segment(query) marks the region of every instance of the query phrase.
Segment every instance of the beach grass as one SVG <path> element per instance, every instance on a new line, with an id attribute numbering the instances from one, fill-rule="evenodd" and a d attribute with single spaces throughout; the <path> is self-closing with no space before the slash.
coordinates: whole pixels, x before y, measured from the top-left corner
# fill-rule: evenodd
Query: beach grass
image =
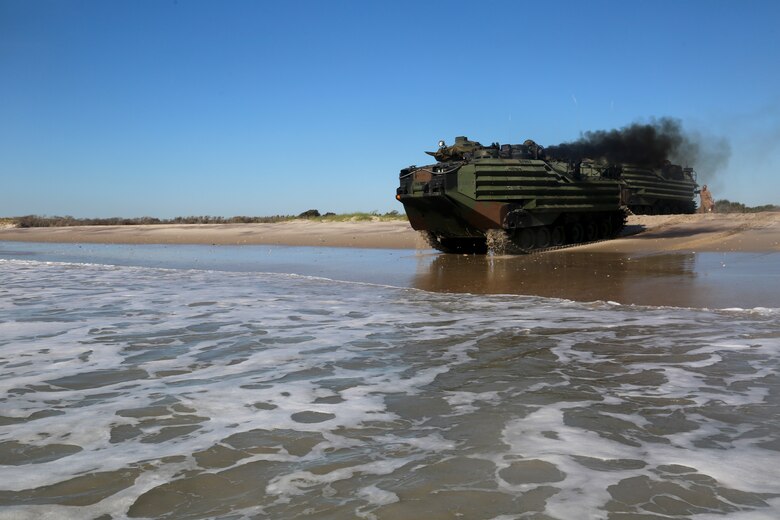
<path id="1" fill-rule="evenodd" d="M 309 220 L 325 222 L 348 222 L 371 221 L 404 221 L 408 220 L 406 215 L 397 211 L 393 211 L 385 213 L 375 212 L 359 212 L 339 214 L 334 214 L 330 213 L 316 217 L 310 217 Z"/>
<path id="2" fill-rule="evenodd" d="M 201 216 L 182 216 L 169 219 L 163 219 L 152 217 L 127 218 L 121 217 L 99 218 L 77 218 L 70 216 L 51 216 L 29 215 L 18 217 L 0 217 L 0 226 L 5 227 L 34 228 L 47 227 L 154 225 L 187 224 L 230 224 L 269 223 L 286 222 L 303 219 L 311 221 L 328 222 L 392 221 L 407 221 L 406 215 L 397 211 L 382 213 L 375 211 L 370 212 L 330 213 L 321 214 L 316 210 L 309 210 L 297 215 L 245 216 L 222 217 L 205 215 Z"/>

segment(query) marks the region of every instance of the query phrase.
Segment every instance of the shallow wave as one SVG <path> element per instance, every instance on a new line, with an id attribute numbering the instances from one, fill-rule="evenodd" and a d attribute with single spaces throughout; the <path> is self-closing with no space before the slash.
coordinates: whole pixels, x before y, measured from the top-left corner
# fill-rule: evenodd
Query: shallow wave
<path id="1" fill-rule="evenodd" d="M 218 275 L 232 272 L 218 269 L 198 268 L 162 267 L 158 266 L 152 267 L 147 266 L 121 265 L 106 263 L 51 261 L 7 259 L 0 258 L 0 269 L 5 265 L 12 266 L 23 266 L 34 268 L 41 266 L 53 266 L 76 267 L 95 268 L 99 269 L 162 272 L 178 273 L 180 272 L 203 273 Z M 339 284 L 356 285 L 392 289 L 419 290 L 418 289 L 393 285 L 360 281 L 342 280 L 321 276 L 308 275 L 295 273 L 275 272 L 258 270 L 249 272 L 231 273 L 243 277 L 252 277 L 252 276 L 283 279 L 307 280 L 321 282 L 330 282 Z"/>
<path id="2" fill-rule="evenodd" d="M 624 306 L 529 297 L 453 295 L 289 275 L 0 260 L 0 391 L 0 517 L 82 518 L 104 514 L 137 517 L 357 517 L 391 519 L 459 513 L 471 519 L 538 513 L 560 518 L 653 514 L 676 518 L 722 514 L 775 518 L 780 512 L 780 473 L 772 462 L 780 448 L 779 327 L 774 310 L 702 310 Z"/>

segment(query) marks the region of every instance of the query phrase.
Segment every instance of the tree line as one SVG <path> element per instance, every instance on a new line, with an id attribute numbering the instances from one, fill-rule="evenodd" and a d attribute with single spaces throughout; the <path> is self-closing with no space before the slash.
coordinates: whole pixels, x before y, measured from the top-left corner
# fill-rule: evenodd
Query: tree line
<path id="1" fill-rule="evenodd" d="M 749 207 L 742 203 L 736 202 L 732 202 L 726 199 L 717 200 L 714 205 L 713 212 L 720 213 L 746 213 L 769 212 L 775 212 L 780 211 L 780 206 L 770 204 L 758 206 Z"/>

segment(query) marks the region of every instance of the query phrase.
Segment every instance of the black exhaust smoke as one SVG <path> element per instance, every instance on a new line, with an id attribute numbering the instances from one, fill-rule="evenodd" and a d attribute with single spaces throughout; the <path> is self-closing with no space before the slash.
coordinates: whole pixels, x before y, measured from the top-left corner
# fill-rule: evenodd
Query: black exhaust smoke
<path id="1" fill-rule="evenodd" d="M 666 160 L 684 165 L 693 164 L 699 155 L 699 145 L 697 140 L 684 133 L 680 121 L 672 118 L 662 118 L 647 124 L 634 123 L 623 128 L 606 131 L 589 131 L 576 141 L 547 147 L 545 151 L 549 157 L 560 160 L 576 162 L 586 159 L 603 159 L 611 163 L 630 163 L 655 167 L 663 165 Z"/>

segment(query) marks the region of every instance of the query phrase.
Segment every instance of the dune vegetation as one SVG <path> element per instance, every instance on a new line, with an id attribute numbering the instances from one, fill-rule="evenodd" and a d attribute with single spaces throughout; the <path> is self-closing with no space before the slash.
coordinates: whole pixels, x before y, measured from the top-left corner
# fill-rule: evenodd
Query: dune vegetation
<path id="1" fill-rule="evenodd" d="M 70 216 L 51 216 L 29 215 L 17 217 L 0 217 L 0 227 L 16 227 L 23 228 L 46 227 L 95 226 L 113 226 L 171 224 L 237 224 L 285 222 L 302 219 L 321 222 L 347 222 L 408 220 L 404 212 L 394 211 L 383 213 L 377 211 L 344 213 L 337 214 L 332 212 L 321 213 L 316 209 L 311 209 L 294 215 L 252 216 L 240 216 L 226 217 L 205 215 L 201 216 L 183 216 L 167 219 L 146 216 L 132 218 L 120 217 L 98 218 L 78 218 Z M 780 211 L 780 206 L 772 204 L 750 207 L 742 203 L 722 199 L 715 202 L 714 213 L 751 213 Z"/>
<path id="2" fill-rule="evenodd" d="M 374 221 L 406 220 L 406 215 L 397 211 L 382 213 L 376 211 L 368 212 L 359 212 L 338 214 L 330 212 L 322 214 L 317 209 L 311 209 L 297 215 L 243 216 L 224 217 L 218 216 L 188 216 L 165 219 L 150 217 L 127 218 L 123 217 L 97 218 L 78 218 L 70 216 L 50 216 L 30 215 L 15 217 L 0 218 L 0 225 L 24 228 L 43 227 L 104 226 L 175 224 L 231 224 L 254 223 L 269 223 L 284 222 L 301 219 L 325 222 Z"/>

